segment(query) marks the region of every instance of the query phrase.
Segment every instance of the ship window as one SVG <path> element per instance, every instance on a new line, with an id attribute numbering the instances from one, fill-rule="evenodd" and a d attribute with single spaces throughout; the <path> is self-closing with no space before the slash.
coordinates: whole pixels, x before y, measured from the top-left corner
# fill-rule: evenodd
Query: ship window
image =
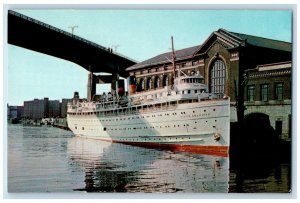
<path id="1" fill-rule="evenodd" d="M 82 127 L 82 130 L 84 130 L 84 127 Z"/>
<path id="2" fill-rule="evenodd" d="M 191 90 L 188 90 L 188 94 L 192 93 L 191 92 Z"/>
<path id="3" fill-rule="evenodd" d="M 75 129 L 77 129 L 77 126 L 75 126 Z"/>
<path id="4" fill-rule="evenodd" d="M 106 131 L 107 128 L 105 127 L 104 126 L 103 131 Z"/>

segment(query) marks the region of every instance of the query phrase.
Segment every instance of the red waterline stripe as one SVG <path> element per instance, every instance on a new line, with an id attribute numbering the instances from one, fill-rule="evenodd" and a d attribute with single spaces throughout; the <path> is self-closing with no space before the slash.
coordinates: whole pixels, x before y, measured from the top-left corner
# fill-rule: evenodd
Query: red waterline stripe
<path id="1" fill-rule="evenodd" d="M 112 140 L 111 142 L 115 143 L 119 143 L 143 147 L 165 149 L 173 151 L 187 152 L 197 154 L 202 154 L 218 156 L 227 157 L 229 156 L 229 147 L 227 146 L 203 146 L 197 145 L 199 146 L 192 145 L 172 144 L 155 143 L 151 142 L 134 142 L 122 141 Z M 105 141 L 109 141 L 107 140 L 102 140 Z"/>

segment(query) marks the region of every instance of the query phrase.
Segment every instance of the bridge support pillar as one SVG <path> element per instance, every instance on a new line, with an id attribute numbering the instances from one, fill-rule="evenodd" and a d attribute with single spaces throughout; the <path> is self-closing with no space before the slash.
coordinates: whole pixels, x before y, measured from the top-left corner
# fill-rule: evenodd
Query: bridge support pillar
<path id="1" fill-rule="evenodd" d="M 93 97 L 96 93 L 96 78 L 91 71 L 90 73 L 89 71 L 88 78 L 87 93 L 87 100 L 90 101 L 94 98 Z"/>
<path id="2" fill-rule="evenodd" d="M 114 94 L 118 93 L 117 92 L 118 87 L 117 86 L 117 82 L 119 79 L 119 74 L 118 73 L 114 73 L 115 74 L 112 74 L 111 89 L 111 93 Z"/>

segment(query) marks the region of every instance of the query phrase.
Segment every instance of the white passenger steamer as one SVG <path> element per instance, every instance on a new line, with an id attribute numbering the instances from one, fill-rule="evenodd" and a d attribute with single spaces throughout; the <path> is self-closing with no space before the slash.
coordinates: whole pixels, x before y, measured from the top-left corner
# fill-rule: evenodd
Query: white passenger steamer
<path id="1" fill-rule="evenodd" d="M 102 95 L 91 102 L 80 101 L 77 93 L 74 94 L 73 102 L 68 105 L 68 111 L 67 118 L 68 126 L 73 133 L 78 136 L 134 145 L 165 148 L 191 152 L 217 155 L 224 156 L 228 156 L 229 143 L 230 107 L 230 103 L 229 98 L 218 99 L 214 94 L 208 93 L 208 88 L 204 83 L 204 79 L 199 73 L 188 76 L 179 70 L 177 76 L 174 80 L 174 84 L 157 89 L 140 92 L 136 92 L 136 80 L 134 75 L 128 78 L 128 84 L 129 95 L 115 94 Z M 172 37 L 172 61 L 175 77 L 175 57 Z"/>
<path id="2" fill-rule="evenodd" d="M 93 138 L 113 142 L 125 143 L 135 145 L 160 147 L 192 152 L 212 154 L 224 156 L 228 156 L 229 140 L 229 98 L 216 99 L 217 97 L 207 92 L 207 87 L 203 82 L 203 77 L 198 74 L 191 76 L 182 75 L 174 80 L 174 85 L 155 90 L 138 93 L 118 98 L 110 95 L 103 95 L 98 101 L 88 102 L 80 102 L 77 92 L 74 96 L 73 103 L 68 104 L 68 113 L 67 117 L 68 125 L 75 135 L 89 138 Z"/>

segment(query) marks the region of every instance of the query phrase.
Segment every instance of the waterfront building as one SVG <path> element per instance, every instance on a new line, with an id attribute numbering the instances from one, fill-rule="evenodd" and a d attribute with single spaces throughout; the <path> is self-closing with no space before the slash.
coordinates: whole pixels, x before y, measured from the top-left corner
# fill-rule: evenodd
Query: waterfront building
<path id="1" fill-rule="evenodd" d="M 45 117 L 48 117 L 48 103 L 49 99 L 47 98 L 46 98 L 39 100 L 40 99 L 35 99 L 31 101 L 24 101 L 24 113 L 23 117 L 25 118 L 37 120 L 37 119 L 41 119 Z"/>
<path id="2" fill-rule="evenodd" d="M 291 139 L 291 124 L 292 120 L 291 105 L 291 96 L 292 83 L 291 78 L 292 64 L 289 60 L 288 62 L 261 65 L 257 66 L 257 68 L 246 71 L 248 80 L 245 89 L 245 98 L 244 96 L 246 111 L 245 109 L 245 114 L 255 113 L 258 112 L 263 113 L 269 116 L 271 126 L 274 128 L 279 136 L 284 139 L 287 140 Z"/>
<path id="3" fill-rule="evenodd" d="M 26 119 L 32 119 L 36 120 L 44 118 L 48 118 L 59 117 L 60 115 L 60 104 L 59 100 L 50 100 L 47 98 L 43 98 L 45 99 L 36 99 L 29 101 L 24 101 L 24 110 L 23 117 Z"/>
<path id="4" fill-rule="evenodd" d="M 7 119 L 20 119 L 22 117 L 23 111 L 23 106 L 11 106 L 7 105 Z"/>
<path id="5" fill-rule="evenodd" d="M 291 43 L 239 33 L 232 32 L 222 29 L 213 32 L 201 45 L 199 45 L 175 51 L 175 70 L 172 63 L 172 52 L 163 53 L 127 68 L 130 75 L 136 77 L 137 87 L 136 89 L 137 93 L 156 89 L 160 89 L 173 83 L 174 79 L 178 74 L 179 68 L 182 73 L 189 75 L 193 75 L 199 73 L 204 77 L 204 83 L 208 85 L 210 92 L 217 94 L 220 98 L 226 96 L 230 96 L 231 105 L 230 109 L 231 111 L 230 122 L 236 122 L 246 114 L 252 112 L 251 108 L 244 112 L 245 89 L 248 79 L 245 75 L 246 70 L 255 69 L 263 64 L 285 63 L 287 61 L 291 61 L 292 57 L 292 45 Z M 277 117 L 273 115 L 274 111 L 262 111 L 269 115 L 272 119 Z M 264 79 L 274 80 L 267 74 Z M 281 114 L 290 115 L 290 110 Z M 256 81 L 251 79 L 249 84 Z M 284 128 L 286 132 L 291 130 L 289 129 Z M 291 89 L 287 89 L 290 95 Z M 272 105 L 271 101 L 266 105 Z M 272 121 L 273 128 L 275 123 Z M 175 49 L 176 47 L 176 38 L 175 40 Z M 264 108 L 256 109 L 258 111 Z M 280 91 L 279 85 L 277 90 Z M 290 75 L 286 75 L 290 79 Z M 249 106 L 246 100 L 246 105 Z"/>
<path id="6" fill-rule="evenodd" d="M 59 117 L 60 115 L 60 104 L 59 100 L 49 100 L 48 105 L 48 117 L 51 118 Z"/>
<path id="7" fill-rule="evenodd" d="M 67 115 L 67 106 L 68 102 L 72 102 L 72 99 L 64 99 L 66 98 L 62 99 L 61 106 L 60 116 L 61 118 L 65 118 Z"/>

